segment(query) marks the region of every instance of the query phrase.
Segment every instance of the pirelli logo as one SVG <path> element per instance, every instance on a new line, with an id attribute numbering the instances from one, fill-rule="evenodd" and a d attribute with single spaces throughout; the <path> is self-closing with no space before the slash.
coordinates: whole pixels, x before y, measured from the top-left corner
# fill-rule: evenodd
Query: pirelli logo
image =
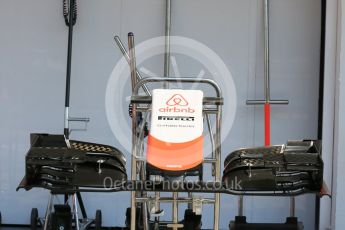
<path id="1" fill-rule="evenodd" d="M 163 121 L 194 121 L 195 119 L 195 117 L 181 116 L 158 116 L 158 120 Z"/>

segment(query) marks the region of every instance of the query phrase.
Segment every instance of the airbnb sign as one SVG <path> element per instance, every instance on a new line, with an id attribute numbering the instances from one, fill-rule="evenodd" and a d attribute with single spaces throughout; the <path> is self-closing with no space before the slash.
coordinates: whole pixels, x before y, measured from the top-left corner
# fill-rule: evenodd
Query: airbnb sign
<path id="1" fill-rule="evenodd" d="M 188 102 L 181 94 L 174 94 L 166 103 L 166 105 L 171 106 L 188 106 L 189 103 Z"/>
<path id="2" fill-rule="evenodd" d="M 170 113 L 195 113 L 195 110 L 189 107 L 187 107 L 189 104 L 187 100 L 180 94 L 175 94 L 169 99 L 168 99 L 166 103 L 167 107 L 158 109 L 161 112 Z"/>

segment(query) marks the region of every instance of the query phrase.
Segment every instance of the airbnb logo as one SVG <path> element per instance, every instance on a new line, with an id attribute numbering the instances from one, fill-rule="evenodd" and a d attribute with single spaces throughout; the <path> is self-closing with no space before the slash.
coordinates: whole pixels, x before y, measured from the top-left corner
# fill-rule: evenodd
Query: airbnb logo
<path id="1" fill-rule="evenodd" d="M 174 94 L 166 103 L 167 107 L 165 108 L 160 108 L 159 110 L 160 112 L 171 113 L 194 113 L 195 111 L 195 110 L 189 107 L 187 107 L 189 104 L 187 100 L 180 94 Z M 179 108 L 182 107 L 184 108 Z"/>
<path id="2" fill-rule="evenodd" d="M 166 103 L 166 105 L 171 106 L 188 106 L 189 103 L 188 102 L 181 94 L 174 94 Z"/>

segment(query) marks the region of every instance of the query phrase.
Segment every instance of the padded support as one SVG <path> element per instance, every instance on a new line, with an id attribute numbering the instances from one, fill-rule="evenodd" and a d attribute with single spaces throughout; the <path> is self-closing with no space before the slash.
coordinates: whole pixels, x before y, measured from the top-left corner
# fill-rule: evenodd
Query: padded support
<path id="1" fill-rule="evenodd" d="M 148 136 L 147 157 L 147 161 L 150 166 L 166 171 L 177 172 L 183 172 L 197 167 L 203 163 L 203 144 L 204 140 L 203 135 L 203 92 L 199 90 L 179 90 L 155 89 L 152 93 L 152 112 L 149 137 Z"/>

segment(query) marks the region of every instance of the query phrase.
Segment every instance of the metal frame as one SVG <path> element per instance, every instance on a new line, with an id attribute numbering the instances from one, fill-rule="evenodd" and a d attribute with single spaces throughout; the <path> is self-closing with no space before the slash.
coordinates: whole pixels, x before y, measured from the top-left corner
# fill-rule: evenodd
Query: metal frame
<path id="1" fill-rule="evenodd" d="M 137 124 L 137 112 L 144 112 L 144 117 L 149 117 L 150 110 L 147 105 L 151 101 L 148 97 L 139 95 L 139 89 L 148 84 L 153 83 L 173 83 L 177 82 L 182 83 L 195 83 L 206 84 L 212 87 L 216 93 L 216 97 L 204 100 L 204 104 L 213 105 L 214 108 L 210 114 L 210 107 L 203 109 L 204 117 L 207 124 L 207 128 L 210 133 L 212 148 L 214 151 L 211 158 L 207 158 L 204 160 L 204 164 L 212 164 L 214 171 L 213 175 L 215 182 L 221 182 L 221 130 L 221 116 L 222 112 L 221 103 L 217 102 L 222 100 L 222 96 L 220 88 L 213 80 L 192 78 L 173 78 L 164 77 L 160 78 L 145 78 L 134 84 L 132 100 L 132 144 L 133 142 L 132 150 L 131 179 L 132 181 L 141 180 L 145 180 L 145 163 L 144 154 L 142 146 L 143 139 L 141 134 L 144 132 L 143 125 L 146 121 L 145 119 L 141 124 Z M 194 203 L 190 193 L 189 198 L 184 198 L 178 197 L 178 192 L 174 192 L 172 198 L 168 198 L 156 197 L 160 194 L 155 194 L 154 201 L 158 203 L 171 202 L 173 203 L 173 221 L 167 225 L 177 230 L 181 226 L 178 222 L 178 203 Z M 138 193 L 133 191 L 131 195 L 131 223 L 135 223 L 136 219 L 136 207 L 138 203 L 146 203 L 153 198 L 148 197 L 146 193 L 138 195 Z M 220 193 L 215 193 L 213 199 L 203 199 L 202 203 L 214 204 L 214 229 L 219 229 L 219 219 Z M 210 120 L 210 115 L 215 115 L 216 123 L 215 132 L 213 132 Z M 134 59 L 130 59 L 133 61 L 131 66 L 134 71 Z M 131 230 L 135 230 L 135 225 L 131 224 Z M 138 107 L 142 104 L 146 104 L 146 107 Z M 134 52 L 132 51 L 129 55 L 133 57 Z M 137 79 L 133 74 L 131 79 Z M 148 225 L 143 227 L 147 229 Z M 145 209 L 142 213 L 146 213 Z M 131 41 L 129 44 L 133 44 Z"/>
<path id="2" fill-rule="evenodd" d="M 86 217 L 84 217 L 81 219 L 79 219 L 78 202 L 78 193 L 72 193 L 67 196 L 68 198 L 65 202 L 65 204 L 70 204 L 72 207 L 72 220 L 74 220 L 76 230 L 83 230 L 87 229 L 90 225 L 94 223 L 94 219 L 90 219 Z M 59 194 L 50 193 L 50 195 L 46 211 L 45 216 L 44 218 L 39 218 L 38 220 L 42 227 L 43 225 L 43 230 L 48 230 L 49 228 L 49 221 L 54 208 L 54 200 L 58 200 L 58 196 Z"/>
<path id="3" fill-rule="evenodd" d="M 163 88 L 169 88 L 169 82 L 196 83 L 204 83 L 213 86 L 217 94 L 217 98 L 221 98 L 221 90 L 215 82 L 209 80 L 189 79 L 181 79 L 169 78 L 170 74 L 170 44 L 171 22 L 171 0 L 166 0 L 165 41 L 164 70 L 164 78 L 154 78 L 142 79 L 142 78 L 136 67 L 134 43 L 134 37 L 133 33 L 128 33 L 128 39 L 129 53 L 127 54 L 126 50 L 118 37 L 115 37 L 115 40 L 130 66 L 131 73 L 132 95 L 138 99 L 138 92 L 140 87 L 142 87 L 147 95 L 151 96 L 146 84 L 153 82 L 163 82 Z M 145 118 L 139 126 L 137 123 L 137 111 L 139 102 L 132 102 L 132 152 L 131 175 L 131 180 L 135 181 L 139 175 L 140 180 L 146 180 L 145 176 L 146 170 L 145 165 L 145 161 L 140 160 L 138 157 L 143 158 L 143 153 L 144 149 L 142 145 L 144 138 L 144 128 L 150 110 L 147 108 L 144 116 Z M 221 140 L 220 136 L 221 118 L 221 105 L 216 103 L 215 102 L 216 108 L 216 132 L 214 137 L 208 112 L 206 114 L 207 126 L 210 133 L 212 148 L 212 159 L 205 160 L 205 163 L 211 163 L 214 177 L 216 182 L 221 182 L 221 157 L 220 148 Z M 166 225 L 175 229 L 182 227 L 178 222 L 178 207 L 179 199 L 178 192 L 173 192 L 172 204 L 172 224 Z M 135 230 L 136 216 L 137 192 L 132 191 L 131 196 L 131 230 Z M 216 193 L 214 199 L 214 229 L 219 229 L 220 194 Z M 148 229 L 147 215 L 147 202 L 144 202 L 143 206 L 144 212 L 143 210 L 144 229 Z M 155 209 L 159 210 L 161 201 L 159 192 L 155 192 Z M 147 196 L 147 192 L 141 192 L 141 196 Z M 141 168 L 141 172 L 137 172 L 137 167 Z M 188 198 L 192 197 L 192 193 L 188 193 Z M 137 130 L 139 127 L 139 138 L 137 135 Z M 159 217 L 155 219 L 159 221 Z"/>
<path id="4" fill-rule="evenodd" d="M 215 108 L 213 111 L 216 117 L 216 130 L 214 135 L 210 124 L 209 113 L 206 114 L 208 127 L 210 134 L 213 153 L 211 159 L 205 159 L 205 163 L 211 163 L 215 172 L 213 174 L 215 182 L 221 182 L 221 151 L 220 147 L 221 143 L 220 131 L 221 125 L 221 103 L 216 101 L 222 101 L 221 89 L 214 81 L 206 79 L 184 78 L 170 78 L 166 76 L 159 78 L 145 78 L 138 81 L 141 77 L 136 67 L 135 52 L 135 45 L 133 33 L 128 33 L 128 39 L 129 53 L 127 58 L 125 49 L 121 43 L 120 39 L 116 36 L 115 39 L 120 49 L 129 62 L 131 75 L 132 91 L 132 117 L 132 150 L 131 173 L 131 180 L 135 181 L 138 179 L 143 181 L 146 180 L 146 172 L 143 143 L 144 141 L 144 128 L 150 109 L 147 105 L 150 100 L 150 93 L 147 93 L 147 84 L 158 82 L 163 83 L 165 88 L 170 82 L 209 84 L 215 91 L 217 96 L 214 104 L 211 99 L 204 100 L 205 104 L 211 105 L 213 104 Z M 147 202 L 143 202 L 140 198 L 148 198 L 147 193 L 144 191 L 140 193 L 133 191 L 131 193 L 131 230 L 135 230 L 136 224 L 136 210 L 137 204 L 141 201 L 143 210 L 142 212 L 145 230 L 149 228 L 147 214 Z M 167 223 L 167 227 L 173 228 L 175 230 L 184 226 L 178 223 L 178 205 L 181 201 L 178 195 L 178 192 L 173 192 L 173 197 L 169 200 L 165 200 L 165 202 L 172 202 L 172 223 Z M 219 193 L 214 193 L 214 229 L 219 229 L 220 195 Z M 164 202 L 164 199 L 161 199 L 159 192 L 155 192 L 155 196 L 154 200 L 156 209 L 159 209 L 160 203 Z M 144 119 L 141 124 L 137 124 L 137 114 L 138 112 L 144 112 Z M 148 96 L 139 96 L 139 90 L 142 87 Z M 142 111 L 138 106 L 140 104 L 146 104 L 146 108 Z M 193 203 L 192 194 L 188 193 L 189 203 Z M 167 0 L 167 11 L 170 11 L 170 2 Z M 181 200 L 186 203 L 186 198 Z M 209 111 L 203 110 L 204 114 Z M 139 130 L 139 136 L 137 135 Z"/>

